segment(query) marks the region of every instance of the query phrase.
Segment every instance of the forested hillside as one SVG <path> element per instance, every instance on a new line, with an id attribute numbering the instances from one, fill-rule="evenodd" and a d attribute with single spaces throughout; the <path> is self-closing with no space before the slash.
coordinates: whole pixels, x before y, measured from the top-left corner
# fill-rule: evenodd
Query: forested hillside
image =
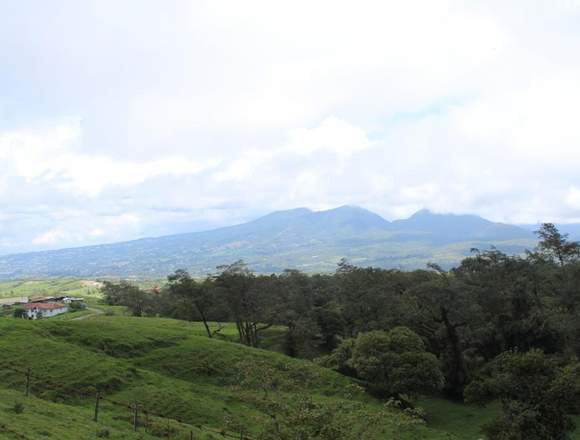
<path id="1" fill-rule="evenodd" d="M 434 214 L 428 211 L 421 211 L 407 219 L 389 222 L 378 215 L 358 207 L 346 206 L 326 211 L 314 212 L 304 208 L 274 213 L 245 224 L 204 232 L 145 239 L 114 244 L 0 257 L 0 279 L 52 277 L 127 277 L 160 278 L 177 269 L 186 267 L 197 276 L 215 272 L 217 266 L 243 258 L 256 273 L 279 273 L 289 268 L 311 273 L 332 271 L 343 257 L 359 266 L 406 269 L 424 268 L 427 263 L 435 262 L 445 268 L 450 268 L 469 255 L 472 248 L 487 249 L 493 246 L 510 254 L 518 254 L 535 245 L 534 233 L 524 228 L 488 221 L 477 216 Z"/>

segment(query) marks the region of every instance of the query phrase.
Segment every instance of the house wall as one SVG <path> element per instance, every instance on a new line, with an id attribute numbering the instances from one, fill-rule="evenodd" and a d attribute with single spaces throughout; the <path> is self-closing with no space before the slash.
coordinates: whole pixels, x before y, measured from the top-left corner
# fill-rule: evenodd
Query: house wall
<path id="1" fill-rule="evenodd" d="M 64 307 L 62 308 L 50 310 L 40 310 L 40 315 L 44 318 L 52 317 L 55 316 L 59 315 L 68 311 L 68 307 Z M 38 309 L 34 309 L 32 310 L 27 310 L 26 313 L 28 318 L 31 319 L 37 319 L 38 314 L 39 310 Z"/>

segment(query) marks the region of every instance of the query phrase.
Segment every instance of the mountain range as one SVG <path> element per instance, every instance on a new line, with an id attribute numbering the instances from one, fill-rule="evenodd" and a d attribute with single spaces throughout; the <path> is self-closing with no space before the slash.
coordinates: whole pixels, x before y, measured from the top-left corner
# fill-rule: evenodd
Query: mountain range
<path id="1" fill-rule="evenodd" d="M 311 273 L 333 271 L 342 257 L 355 265 L 407 269 L 423 268 L 429 262 L 435 262 L 445 267 L 451 267 L 470 254 L 472 248 L 488 249 L 492 246 L 511 254 L 521 253 L 536 246 L 536 239 L 531 227 L 519 226 L 493 222 L 474 215 L 437 214 L 426 210 L 419 211 L 407 219 L 390 222 L 375 213 L 356 206 L 344 206 L 330 210 L 314 211 L 304 208 L 275 212 L 247 223 L 208 231 L 142 239 L 111 244 L 12 255 L 0 257 L 0 279 L 10 279 L 56 277 L 120 277 L 161 278 L 180 267 L 199 275 L 216 272 L 216 267 L 242 259 L 257 273 L 274 273 L 289 269 L 296 269 Z M 567 230 L 575 237 L 580 232 L 580 228 L 569 226 Z"/>

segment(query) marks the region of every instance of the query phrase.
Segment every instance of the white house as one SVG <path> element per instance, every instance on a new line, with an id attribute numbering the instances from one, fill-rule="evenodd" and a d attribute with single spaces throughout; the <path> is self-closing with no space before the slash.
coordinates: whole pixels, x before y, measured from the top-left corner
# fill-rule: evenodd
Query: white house
<path id="1" fill-rule="evenodd" d="M 68 311 L 68 305 L 61 303 L 30 303 L 23 306 L 26 313 L 24 316 L 25 318 L 32 319 L 45 318 L 55 316 L 64 313 Z"/>

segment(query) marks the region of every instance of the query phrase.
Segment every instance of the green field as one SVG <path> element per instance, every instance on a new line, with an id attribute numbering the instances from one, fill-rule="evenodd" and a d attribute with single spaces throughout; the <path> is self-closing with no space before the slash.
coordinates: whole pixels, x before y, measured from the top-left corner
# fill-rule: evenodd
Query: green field
<path id="1" fill-rule="evenodd" d="M 428 424 L 433 428 L 453 434 L 458 439 L 482 439 L 481 426 L 490 422 L 500 414 L 501 409 L 499 403 L 496 403 L 483 407 L 475 405 L 469 405 L 442 399 L 422 399 L 419 404 L 425 411 Z M 580 430 L 578 430 L 570 436 L 572 440 L 580 440 Z M 580 416 L 575 416 L 574 421 L 579 428 L 580 426 Z"/>
<path id="2" fill-rule="evenodd" d="M 21 391 L 0 388 L 0 438 L 8 440 L 47 438 L 62 440 L 76 440 L 95 439 L 99 433 L 108 432 L 108 438 L 120 440 L 124 439 L 135 440 L 160 438 L 142 430 L 136 433 L 132 432 L 132 424 L 128 417 L 118 417 L 115 412 L 105 406 L 100 413 L 99 423 L 95 423 L 92 419 L 94 415 L 93 409 L 80 405 L 71 405 L 53 402 L 31 396 L 25 398 Z M 213 438 L 210 432 L 191 427 L 198 438 Z M 172 423 L 177 431 L 184 434 L 188 432 L 188 427 L 182 424 Z M 23 404 L 23 411 L 19 414 L 14 411 L 14 406 L 18 403 Z M 155 417 L 155 423 L 162 427 L 165 421 Z"/>
<path id="3" fill-rule="evenodd" d="M 10 297 L 33 296 L 48 296 L 61 295 L 90 297 L 96 297 L 100 295 L 98 288 L 99 284 L 95 281 L 74 279 L 48 279 L 46 280 L 33 280 L 0 282 L 0 298 Z"/>
<path id="4" fill-rule="evenodd" d="M 413 433 L 403 433 L 396 416 L 382 417 L 379 424 L 370 430 L 364 421 L 382 415 L 383 405 L 368 396 L 349 379 L 307 361 L 293 359 L 274 352 L 246 347 L 228 340 L 234 335 L 229 326 L 223 340 L 211 340 L 204 336 L 201 324 L 156 318 L 134 318 L 120 315 L 108 316 L 101 314 L 80 321 L 44 320 L 34 322 L 0 317 L 0 369 L 3 379 L 1 387 L 0 430 L 3 438 L 38 438 L 73 439 L 95 438 L 97 431 L 107 429 L 112 438 L 152 438 L 169 429 L 173 433 L 171 438 L 185 438 L 192 429 L 203 438 L 220 437 L 214 432 L 224 430 L 233 433 L 242 426 L 252 435 L 256 435 L 262 426 L 270 421 L 265 393 L 271 393 L 279 404 L 291 406 L 304 395 L 309 395 L 316 402 L 361 432 L 361 438 L 422 438 L 439 439 L 450 438 L 445 434 L 419 425 Z M 151 414 L 148 427 L 142 427 L 137 437 L 131 434 L 131 410 L 125 407 L 136 403 Z M 98 425 L 91 421 L 97 389 L 106 397 L 101 406 L 103 416 Z M 28 367 L 32 371 L 31 393 L 34 397 L 24 398 L 23 393 Z M 13 406 L 19 402 L 25 407 L 21 415 L 14 412 Z M 264 382 L 272 383 L 271 391 L 265 391 Z"/>
<path id="5" fill-rule="evenodd" d="M 0 282 L 0 298 L 27 296 L 49 296 L 60 295 L 75 296 L 89 298 L 96 298 L 100 297 L 100 281 L 88 279 L 64 278 L 54 278 L 52 279 L 26 280 L 12 281 L 4 281 Z M 135 280 L 134 283 L 145 289 L 155 287 L 163 284 L 164 280 Z"/>

